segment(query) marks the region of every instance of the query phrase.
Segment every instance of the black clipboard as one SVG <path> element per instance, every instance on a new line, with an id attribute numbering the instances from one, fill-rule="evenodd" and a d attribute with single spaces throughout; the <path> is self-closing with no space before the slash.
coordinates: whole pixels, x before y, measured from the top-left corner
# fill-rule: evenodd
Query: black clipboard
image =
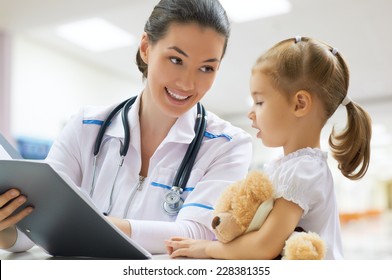
<path id="1" fill-rule="evenodd" d="M 13 187 L 18 188 L 28 199 L 27 203 L 34 206 L 34 211 L 17 224 L 17 228 L 24 233 L 36 244 L 49 254 L 58 257 L 79 257 L 109 259 L 151 259 L 151 254 L 114 226 L 96 209 L 92 203 L 78 188 L 58 174 L 49 164 L 44 162 L 14 159 L 16 160 L 0 160 L 0 194 Z"/>

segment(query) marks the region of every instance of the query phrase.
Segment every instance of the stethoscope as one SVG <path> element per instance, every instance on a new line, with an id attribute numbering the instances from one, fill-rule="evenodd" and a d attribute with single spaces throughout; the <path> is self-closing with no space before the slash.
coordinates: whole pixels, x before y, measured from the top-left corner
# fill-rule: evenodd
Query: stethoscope
<path id="1" fill-rule="evenodd" d="M 164 196 L 163 208 L 169 216 L 177 215 L 182 206 L 184 201 L 181 196 L 187 183 L 197 155 L 203 139 L 207 123 L 206 112 L 203 106 L 199 103 L 197 103 L 197 116 L 194 129 L 195 133 L 195 137 L 189 145 L 184 157 L 177 172 L 170 190 Z M 124 101 L 115 107 L 110 113 L 106 119 L 102 124 L 96 138 L 93 153 L 94 157 L 93 162 L 93 175 L 90 193 L 90 198 L 93 195 L 95 187 L 97 160 L 100 149 L 103 143 L 103 137 L 106 130 L 115 116 L 121 111 L 121 116 L 124 133 L 124 142 L 121 142 L 119 163 L 116 172 L 111 191 L 108 209 L 103 213 L 107 215 L 111 212 L 113 204 L 113 194 L 119 172 L 122 166 L 130 144 L 130 130 L 129 126 L 128 113 L 136 99 L 136 95 Z"/>

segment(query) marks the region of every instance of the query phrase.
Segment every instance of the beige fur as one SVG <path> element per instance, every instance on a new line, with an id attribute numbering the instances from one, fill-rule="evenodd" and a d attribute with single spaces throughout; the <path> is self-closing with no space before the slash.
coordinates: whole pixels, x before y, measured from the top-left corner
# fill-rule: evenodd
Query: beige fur
<path id="1" fill-rule="evenodd" d="M 269 211 L 261 215 L 257 215 L 262 220 L 254 222 L 255 214 L 261 205 L 265 202 L 274 197 L 274 189 L 268 177 L 263 173 L 256 171 L 251 171 L 245 178 L 229 186 L 220 196 L 215 206 L 214 217 L 212 223 L 212 227 L 218 240 L 224 243 L 229 242 L 239 236 L 246 233 L 250 224 L 262 224 L 273 206 L 264 208 L 262 211 Z M 325 242 L 315 233 L 308 233 L 304 232 L 298 233 L 294 232 L 286 241 L 286 244 L 282 252 L 282 259 L 323 259 L 325 256 Z"/>
<path id="2" fill-rule="evenodd" d="M 316 233 L 310 232 L 294 232 L 286 242 L 284 249 L 283 247 L 282 259 L 287 260 L 319 260 L 325 258 L 326 251 L 326 247 L 324 243 Z"/>

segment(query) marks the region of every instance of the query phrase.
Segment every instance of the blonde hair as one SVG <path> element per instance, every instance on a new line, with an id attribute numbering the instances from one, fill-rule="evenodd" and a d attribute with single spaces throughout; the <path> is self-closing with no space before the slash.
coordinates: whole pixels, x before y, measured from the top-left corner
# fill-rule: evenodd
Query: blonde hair
<path id="1" fill-rule="evenodd" d="M 296 37 L 279 42 L 257 59 L 253 71 L 261 71 L 271 77 L 275 87 L 288 96 L 304 89 L 320 100 L 324 108 L 323 117 L 324 124 L 331 117 L 347 95 L 349 84 L 349 71 L 346 63 L 340 53 L 330 46 L 315 39 L 304 37 L 300 38 Z M 347 113 L 347 123 L 345 128 L 338 134 L 334 127 L 329 137 L 329 143 L 333 156 L 338 162 L 338 166 L 343 175 L 348 178 L 354 180 L 362 178 L 368 170 L 370 158 L 371 118 L 367 112 L 355 102 L 351 101 L 345 105 Z"/>

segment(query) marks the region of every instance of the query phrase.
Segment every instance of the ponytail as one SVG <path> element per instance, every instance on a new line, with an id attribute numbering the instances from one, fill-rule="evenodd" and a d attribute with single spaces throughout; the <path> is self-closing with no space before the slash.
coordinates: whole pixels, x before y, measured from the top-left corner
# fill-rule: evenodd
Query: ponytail
<path id="1" fill-rule="evenodd" d="M 329 138 L 329 144 L 330 144 L 333 156 L 338 162 L 338 167 L 344 176 L 352 180 L 357 180 L 362 178 L 368 170 L 370 158 L 370 144 L 372 131 L 371 124 L 371 119 L 367 112 L 359 105 L 351 101 L 345 105 L 347 112 L 348 119 L 346 128 L 339 134 L 336 134 L 334 128 Z"/>

